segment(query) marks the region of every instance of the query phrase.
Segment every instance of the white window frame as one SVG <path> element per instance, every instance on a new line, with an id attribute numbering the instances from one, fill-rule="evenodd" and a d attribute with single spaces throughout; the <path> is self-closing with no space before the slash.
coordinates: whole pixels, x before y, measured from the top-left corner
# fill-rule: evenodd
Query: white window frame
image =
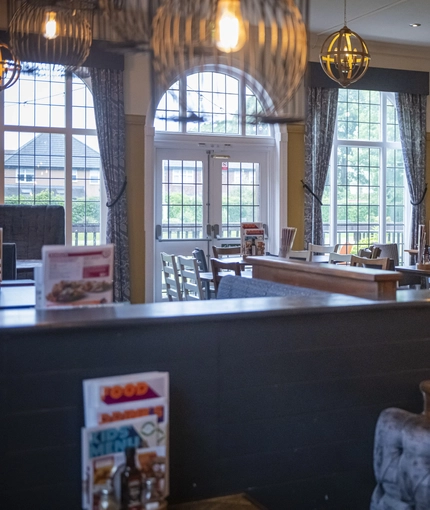
<path id="1" fill-rule="evenodd" d="M 188 76 L 195 74 L 207 72 L 224 74 L 238 81 L 238 93 L 239 109 L 237 114 L 239 119 L 239 129 L 237 134 L 230 133 L 206 132 L 187 132 L 187 122 L 178 122 L 179 131 L 163 131 L 165 130 L 154 131 L 158 134 L 164 133 L 173 135 L 181 133 L 193 136 L 242 137 L 273 138 L 274 134 L 274 127 L 269 124 L 268 129 L 269 135 L 246 134 L 246 88 L 248 87 L 263 107 L 271 107 L 272 103 L 269 96 L 253 78 L 234 68 L 222 65 L 221 66 L 207 65 L 203 69 L 199 68 L 192 69 L 182 75 L 175 83 L 179 81 L 179 117 L 187 117 L 187 104 L 185 99 L 187 90 L 186 80 Z M 155 108 L 156 113 L 158 105 L 164 94 L 162 94 L 157 100 Z"/>
<path id="2" fill-rule="evenodd" d="M 199 133 L 173 133 L 155 132 L 154 125 L 154 112 L 161 96 L 154 102 L 157 104 L 149 104 L 146 117 L 145 136 L 145 227 L 146 234 L 145 253 L 145 288 L 146 302 L 152 302 L 154 298 L 154 246 L 156 233 L 155 228 L 155 167 L 157 147 L 173 147 L 171 137 L 175 137 L 177 146 L 183 148 L 184 135 L 189 143 L 194 143 L 200 146 L 207 143 L 209 148 L 218 148 L 217 144 L 222 147 L 222 138 L 223 134 L 203 135 Z M 233 143 L 238 147 L 245 148 L 247 143 L 268 143 L 271 147 L 268 156 L 270 175 L 268 183 L 268 195 L 269 199 L 268 212 L 269 235 L 272 241 L 271 251 L 277 253 L 279 246 L 280 227 L 288 225 L 288 134 L 286 124 L 272 126 L 272 136 L 228 135 L 228 143 Z M 270 107 L 270 100 L 259 84 L 253 86 L 252 82 L 248 84 L 260 101 L 263 95 Z M 236 71 L 226 66 L 222 71 L 232 76 L 237 77 Z M 187 71 L 196 73 L 197 69 Z M 206 70 L 212 70 L 210 66 Z"/>
<path id="3" fill-rule="evenodd" d="M 65 77 L 65 127 L 26 126 L 7 124 L 5 122 L 5 114 L 4 91 L 0 91 L 0 153 L 5 154 L 5 132 L 16 132 L 60 134 L 65 135 L 65 153 L 64 157 L 65 165 L 65 184 L 64 198 L 65 216 L 65 238 L 66 244 L 71 245 L 73 236 L 72 215 L 72 205 L 73 201 L 72 196 L 73 188 L 72 183 L 75 181 L 73 169 L 73 160 L 72 147 L 74 135 L 93 136 L 97 136 L 97 130 L 86 128 L 73 128 L 73 105 L 72 101 L 73 87 L 73 77 L 68 74 Z M 106 237 L 106 227 L 105 227 L 107 215 L 106 200 L 106 194 L 104 188 L 103 172 L 100 170 L 100 241 L 102 245 L 105 241 Z M 0 203 L 4 205 L 5 197 L 5 162 L 3 156 L 0 160 Z M 90 79 L 82 79 L 78 77 L 89 90 L 92 94 Z M 18 182 L 25 184 L 22 180 Z M 34 179 L 31 184 L 34 184 Z"/>
<path id="4" fill-rule="evenodd" d="M 387 98 L 395 105 L 395 98 L 394 93 L 384 92 L 380 92 L 381 96 L 381 139 L 377 141 L 362 140 L 338 139 L 338 120 L 336 117 L 336 124 L 334 133 L 332 150 L 330 160 L 330 172 L 329 176 L 330 188 L 330 219 L 329 244 L 334 245 L 338 242 L 337 236 L 337 160 L 338 148 L 342 146 L 353 147 L 372 147 L 380 149 L 381 156 L 380 161 L 379 184 L 380 191 L 379 200 L 380 221 L 379 224 L 379 242 L 384 243 L 386 238 L 386 160 L 387 150 L 391 149 L 402 150 L 401 142 L 390 142 L 386 140 L 387 122 Z M 410 246 L 410 231 L 409 227 L 411 219 L 411 207 L 407 182 L 405 173 L 404 184 L 405 193 L 404 208 L 404 223 L 403 242 L 405 247 Z"/>

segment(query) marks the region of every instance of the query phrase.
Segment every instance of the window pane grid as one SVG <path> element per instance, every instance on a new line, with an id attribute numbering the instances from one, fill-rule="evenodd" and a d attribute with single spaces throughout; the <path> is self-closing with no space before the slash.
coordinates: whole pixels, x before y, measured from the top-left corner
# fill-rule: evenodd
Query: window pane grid
<path id="1" fill-rule="evenodd" d="M 190 75 L 183 80 L 176 82 L 162 97 L 157 107 L 154 122 L 155 131 L 198 133 L 249 135 L 258 136 L 271 136 L 271 130 L 269 125 L 257 122 L 257 116 L 263 109 L 261 104 L 249 87 L 246 87 L 245 97 L 246 123 L 245 133 L 242 133 L 242 126 L 239 115 L 242 98 L 242 89 L 239 79 L 216 72 L 203 72 Z M 184 105 L 180 104 L 179 97 L 185 97 Z M 189 119 L 194 116 L 195 120 L 184 121 L 185 117 Z"/>
<path id="2" fill-rule="evenodd" d="M 334 191 L 337 205 L 335 211 L 336 243 L 353 245 L 349 249 L 354 253 L 376 242 L 385 243 L 397 243 L 401 260 L 404 248 L 405 208 L 405 174 L 399 134 L 398 120 L 394 100 L 389 94 L 371 91 L 343 90 L 339 92 L 336 150 L 333 155 L 336 172 L 332 179 L 328 178 L 323 197 L 324 240 L 329 243 L 331 226 L 330 218 L 330 193 Z M 384 141 L 380 136 L 381 132 L 387 133 Z M 331 190 L 331 185 L 335 185 L 335 190 Z"/>
<path id="3" fill-rule="evenodd" d="M 73 239 L 75 245 L 93 245 L 100 244 L 100 159 L 98 149 L 98 142 L 95 136 L 75 136 L 73 137 L 72 150 L 72 194 L 73 198 L 72 207 L 73 229 Z"/>
<path id="4" fill-rule="evenodd" d="M 222 161 L 222 237 L 230 238 L 233 237 L 240 237 L 240 223 L 245 222 L 260 221 L 260 167 L 258 163 L 239 163 L 226 161 Z"/>
<path id="5" fill-rule="evenodd" d="M 338 108 L 338 140 L 370 140 L 375 141 L 381 139 L 380 118 L 380 104 L 379 95 L 377 96 L 370 91 L 344 90 L 339 91 Z"/>
<path id="6" fill-rule="evenodd" d="M 54 70 L 53 66 L 45 65 L 38 65 L 36 70 L 33 67 L 31 72 L 23 72 L 15 86 L 5 90 L 4 95 L 4 103 L 5 107 L 4 122 L 5 125 L 14 125 L 34 127 L 65 127 L 64 107 L 65 83 L 64 76 L 62 77 L 59 69 Z"/>
<path id="7" fill-rule="evenodd" d="M 203 238 L 203 225 L 202 227 L 203 216 L 202 161 L 163 160 L 162 165 L 162 239 L 199 239 Z"/>
<path id="8" fill-rule="evenodd" d="M 387 238 L 386 242 L 391 243 L 397 243 L 399 247 L 399 252 L 403 253 L 404 248 L 403 235 L 405 225 L 404 218 L 404 213 L 405 205 L 404 201 L 405 193 L 405 172 L 402 151 L 399 149 L 387 149 L 386 198 L 386 214 Z"/>
<path id="9" fill-rule="evenodd" d="M 337 184 L 337 226 L 338 234 L 337 243 L 342 244 L 354 244 L 357 251 L 379 241 L 379 183 L 375 176 L 379 171 L 380 149 L 366 147 L 338 146 Z"/>
<path id="10" fill-rule="evenodd" d="M 65 206 L 66 173 L 72 173 L 72 217 L 66 216 L 66 221 L 71 227 L 73 244 L 100 244 L 100 157 L 96 136 L 92 136 L 95 130 L 95 122 L 92 96 L 85 84 L 79 78 L 66 76 L 63 67 L 44 64 L 33 64 L 31 73 L 26 72 L 22 73 L 16 85 L 4 91 L 4 119 L 2 131 L 5 148 L 5 176 L 4 183 L 6 204 L 52 204 Z M 73 128 L 66 127 L 66 84 L 71 79 L 71 110 L 73 121 Z M 70 145 L 72 152 L 72 168 L 66 168 L 66 150 Z M 76 128 L 89 135 L 73 136 Z"/>
<path id="11" fill-rule="evenodd" d="M 47 204 L 64 205 L 64 155 L 55 154 L 55 148 L 59 146 L 64 148 L 64 135 L 45 133 L 31 133 L 31 140 L 27 140 L 30 134 L 17 132 L 17 139 L 19 146 L 19 150 L 10 149 L 5 152 L 5 204 L 17 204 L 21 203 L 33 205 L 40 204 Z"/>

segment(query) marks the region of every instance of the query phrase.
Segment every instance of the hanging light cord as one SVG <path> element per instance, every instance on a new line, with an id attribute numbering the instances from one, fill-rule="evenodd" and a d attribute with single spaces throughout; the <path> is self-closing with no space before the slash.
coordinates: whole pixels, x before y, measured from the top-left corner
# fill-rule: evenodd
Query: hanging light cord
<path id="1" fill-rule="evenodd" d="M 344 0 L 344 26 L 347 26 L 346 11 L 346 0 Z"/>

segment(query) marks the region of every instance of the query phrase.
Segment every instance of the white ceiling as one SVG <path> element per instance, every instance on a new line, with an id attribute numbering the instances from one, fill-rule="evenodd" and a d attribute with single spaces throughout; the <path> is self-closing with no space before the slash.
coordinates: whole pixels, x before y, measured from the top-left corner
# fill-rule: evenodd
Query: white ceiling
<path id="1" fill-rule="evenodd" d="M 347 0 L 346 8 L 347 22 L 348 27 L 367 41 L 376 41 L 410 45 L 415 46 L 430 46 L 430 0 Z M 313 37 L 318 36 L 318 41 L 323 42 L 328 35 L 342 27 L 344 23 L 344 0 L 310 0 L 310 19 L 309 28 Z M 422 23 L 419 28 L 411 28 L 410 23 Z"/>

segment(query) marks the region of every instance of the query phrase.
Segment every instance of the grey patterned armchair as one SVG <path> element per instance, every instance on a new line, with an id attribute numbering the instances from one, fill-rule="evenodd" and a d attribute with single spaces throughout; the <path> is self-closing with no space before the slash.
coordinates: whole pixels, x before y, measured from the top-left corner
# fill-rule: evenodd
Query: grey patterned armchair
<path id="1" fill-rule="evenodd" d="M 430 381 L 423 381 L 420 386 L 425 398 L 425 408 L 424 413 L 419 415 L 395 408 L 390 408 L 383 411 L 378 419 L 375 436 L 374 459 L 374 468 L 377 485 L 372 496 L 370 510 L 430 510 L 430 408 L 428 395 L 430 394 Z"/>
<path id="2" fill-rule="evenodd" d="M 0 225 L 3 229 L 3 242 L 8 243 L 15 243 L 17 259 L 41 259 L 41 249 L 43 245 L 61 244 L 65 244 L 65 215 L 63 206 L 49 205 L 0 205 Z"/>

